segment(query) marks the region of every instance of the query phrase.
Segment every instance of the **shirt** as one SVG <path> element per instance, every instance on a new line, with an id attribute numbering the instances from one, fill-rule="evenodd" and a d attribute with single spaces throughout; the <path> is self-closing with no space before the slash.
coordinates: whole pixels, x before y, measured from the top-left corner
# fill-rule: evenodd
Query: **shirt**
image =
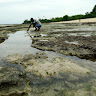
<path id="1" fill-rule="evenodd" d="M 37 24 L 35 25 L 40 24 L 41 26 L 41 22 L 38 20 L 34 19 L 34 22 L 31 23 L 35 24 L 33 23 Z"/>

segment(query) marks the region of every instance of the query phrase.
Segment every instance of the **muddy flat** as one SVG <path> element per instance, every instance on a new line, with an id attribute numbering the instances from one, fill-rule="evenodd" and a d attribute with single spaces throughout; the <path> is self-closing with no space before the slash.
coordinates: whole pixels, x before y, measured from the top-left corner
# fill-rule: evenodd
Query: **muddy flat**
<path id="1" fill-rule="evenodd" d="M 0 26 L 0 79 L 0 91 L 0 96 L 95 96 L 96 94 L 96 38 L 96 23 L 71 23 L 67 24 L 59 23 L 49 23 L 47 24 L 42 24 L 42 27 L 40 31 L 34 31 L 34 28 L 31 28 L 27 34 L 27 31 L 26 31 L 29 25 L 30 24 L 12 25 Z"/>

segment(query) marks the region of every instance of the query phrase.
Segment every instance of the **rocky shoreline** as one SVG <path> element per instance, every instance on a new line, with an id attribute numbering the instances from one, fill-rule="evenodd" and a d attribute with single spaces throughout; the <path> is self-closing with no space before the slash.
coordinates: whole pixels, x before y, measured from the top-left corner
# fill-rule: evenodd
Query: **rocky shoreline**
<path id="1" fill-rule="evenodd" d="M 32 47 L 39 48 L 37 49 L 44 50 L 58 52 L 64 55 L 67 55 L 76 56 L 83 59 L 96 60 L 96 42 L 95 37 L 96 39 L 96 33 L 95 29 L 92 30 L 91 27 L 93 27 L 94 28 L 95 24 L 94 27 L 91 23 L 91 25 L 88 25 L 84 24 L 86 25 L 85 28 L 85 32 L 84 29 L 82 31 L 83 26 L 84 27 L 82 23 L 82 25 L 78 25 L 77 23 L 77 27 L 73 24 L 75 26 L 68 25 L 64 24 L 66 25 L 60 24 L 62 25 L 51 27 L 54 25 L 50 25 L 48 28 L 50 28 L 50 30 L 46 30 L 47 28 L 45 29 L 45 32 L 42 33 L 42 30 L 41 32 L 37 32 L 35 37 L 34 35 L 33 38 Z M 89 30 L 87 29 L 89 31 L 86 31 L 86 27 L 88 28 L 89 26 L 90 28 Z M 80 29 L 81 27 L 81 31 L 79 30 L 77 31 L 75 30 Z M 45 34 L 45 36 L 42 36 L 42 34 Z M 73 29 L 71 28 L 72 26 L 73 28 Z M 63 32 L 62 30 L 63 28 Z M 70 31 L 71 30 L 73 31 Z"/>
<path id="2" fill-rule="evenodd" d="M 96 35 L 96 27 L 95 29 L 96 24 L 67 24 L 54 24 L 48 23 L 50 24 L 45 24 L 43 25 L 41 30 L 36 32 L 31 29 L 30 28 L 29 34 L 33 37 L 29 39 L 32 40 L 31 48 L 32 47 L 42 50 L 33 55 L 32 53 L 23 55 L 19 53 L 10 55 L 2 59 L 5 61 L 0 63 L 0 96 L 95 96 L 96 92 L 96 62 L 91 62 L 96 60 L 96 39 L 95 41 Z M 7 40 L 9 36 L 8 35 L 9 33 L 13 33 L 17 31 L 23 30 L 27 30 L 27 29 L 29 25 L 25 24 L 20 24 L 22 25 L 12 25 L 4 27 L 0 27 L 0 42 L 2 43 L 6 40 Z M 75 60 L 80 60 L 80 63 L 76 62 L 73 61 L 63 56 L 60 56 L 55 54 L 51 56 L 51 55 L 46 54 L 46 50 L 51 52 L 48 54 L 51 54 L 54 50 L 54 53 L 58 52 L 64 55 L 73 56 L 75 56 L 79 57 L 79 58 Z M 84 59 L 89 59 L 87 60 L 83 62 L 83 60 Z M 2 63 L 6 64 L 2 66 L 1 67 Z M 78 59 L 80 58 L 84 58 L 82 59 Z M 89 60 L 93 60 L 91 61 L 87 61 Z"/>
<path id="3" fill-rule="evenodd" d="M 46 56 L 48 55 L 42 52 L 39 52 L 34 55 L 32 54 L 28 54 L 24 56 L 22 56 L 19 54 L 9 55 L 5 60 L 7 63 L 20 65 L 25 67 L 25 71 L 27 79 L 28 79 L 29 83 L 30 84 L 26 86 L 29 87 L 27 89 L 30 89 L 30 86 L 31 88 L 30 93 L 31 91 L 31 95 L 28 96 L 33 96 L 37 95 L 38 96 L 55 96 L 53 95 L 59 96 L 60 94 L 63 95 L 71 96 L 73 93 L 73 96 L 80 96 L 81 94 L 85 94 L 85 96 L 89 96 L 89 94 L 92 94 L 94 96 L 96 88 L 95 83 L 95 77 L 96 79 L 95 73 L 91 67 L 87 68 L 77 64 L 71 61 L 70 60 L 63 57 L 54 57 L 50 59 L 50 57 Z M 19 95 L 22 96 L 26 96 L 29 94 L 25 92 L 27 91 L 23 91 L 27 94 L 25 95 Z M 81 93 L 77 93 L 80 91 L 81 89 Z M 23 83 L 26 84 L 28 84 L 27 82 Z M 19 75 L 22 77 L 22 76 L 24 77 L 23 75 Z M 25 77 L 24 80 L 26 80 Z M 58 86 L 55 85 L 59 84 L 58 85 Z M 25 90 L 26 88 L 25 86 Z M 10 96 L 9 94 L 8 96 Z M 16 94 L 15 96 L 17 96 Z M 19 86 L 18 87 L 19 89 Z M 18 91 L 17 92 L 18 94 Z"/>

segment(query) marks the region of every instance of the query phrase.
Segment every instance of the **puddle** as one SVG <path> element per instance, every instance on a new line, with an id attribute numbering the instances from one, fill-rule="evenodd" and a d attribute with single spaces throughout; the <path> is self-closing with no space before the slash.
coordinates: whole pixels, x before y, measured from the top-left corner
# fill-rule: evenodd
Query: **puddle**
<path id="1" fill-rule="evenodd" d="M 89 37 L 93 35 L 96 35 L 95 31 L 93 34 L 93 32 L 87 33 L 89 32 L 85 33 L 84 32 L 82 33 L 68 33 L 68 36 L 80 36 Z"/>
<path id="2" fill-rule="evenodd" d="M 0 46 L 0 58 L 5 57 L 9 55 L 19 53 L 23 55 L 29 53 L 27 54 L 32 53 L 33 54 L 39 51 L 40 50 L 35 49 L 37 48 L 32 48 L 31 45 L 32 41 L 30 37 L 28 35 L 26 31 L 17 31 L 17 32 L 13 34 L 9 34 L 9 38 L 6 40 L 4 41 L 6 42 L 1 43 Z"/>
<path id="3" fill-rule="evenodd" d="M 51 31 L 56 32 L 62 31 L 60 32 L 64 31 L 62 32 L 71 31 L 96 31 L 96 28 L 94 26 L 88 27 L 90 26 L 82 26 L 72 27 L 71 25 L 71 28 L 63 29 L 56 29 Z"/>
<path id="4" fill-rule="evenodd" d="M 47 34 L 39 34 L 43 37 L 47 36 Z"/>
<path id="5" fill-rule="evenodd" d="M 38 40 L 41 41 L 49 41 L 47 40 Z"/>
<path id="6" fill-rule="evenodd" d="M 86 27 L 86 25 L 84 29 L 84 26 L 82 26 L 79 28 L 77 27 L 76 29 L 76 27 L 72 29 L 68 29 L 68 31 L 96 31 L 96 28 L 91 26 L 92 27 Z"/>
<path id="7" fill-rule="evenodd" d="M 55 37 L 60 37 L 64 36 L 64 34 L 54 34 Z"/>
<path id="8" fill-rule="evenodd" d="M 67 41 L 65 41 L 65 43 L 72 44 L 78 45 L 79 44 L 78 41 L 71 42 Z"/>
<path id="9" fill-rule="evenodd" d="M 60 31 L 67 31 L 69 29 L 57 29 L 53 30 L 54 33 Z"/>

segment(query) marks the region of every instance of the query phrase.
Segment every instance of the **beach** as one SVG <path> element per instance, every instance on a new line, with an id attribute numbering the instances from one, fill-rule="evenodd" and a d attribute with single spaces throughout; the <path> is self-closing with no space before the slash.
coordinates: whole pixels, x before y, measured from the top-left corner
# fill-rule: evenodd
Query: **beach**
<path id="1" fill-rule="evenodd" d="M 28 32 L 26 31 L 29 25 L 30 24 L 14 24 L 10 25 L 0 26 L 0 79 L 0 92 L 0 96 L 95 96 L 96 92 L 96 22 L 96 18 L 91 18 L 93 19 L 89 19 L 72 21 L 49 23 L 43 23 L 40 31 L 34 31 L 34 28 L 31 27 L 31 28 Z"/>

